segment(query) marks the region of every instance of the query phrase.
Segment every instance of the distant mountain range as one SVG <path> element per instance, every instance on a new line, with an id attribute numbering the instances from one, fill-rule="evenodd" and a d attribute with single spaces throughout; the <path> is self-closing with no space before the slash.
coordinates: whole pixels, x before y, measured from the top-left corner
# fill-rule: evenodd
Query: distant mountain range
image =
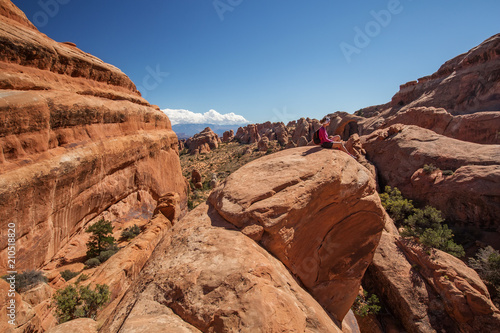
<path id="1" fill-rule="evenodd" d="M 233 129 L 236 134 L 237 129 L 242 126 L 246 126 L 248 124 L 232 125 L 227 125 L 205 124 L 179 124 L 171 126 L 177 135 L 179 139 L 185 139 L 189 138 L 202 131 L 207 127 L 210 127 L 217 135 L 222 136 L 224 132 Z"/>

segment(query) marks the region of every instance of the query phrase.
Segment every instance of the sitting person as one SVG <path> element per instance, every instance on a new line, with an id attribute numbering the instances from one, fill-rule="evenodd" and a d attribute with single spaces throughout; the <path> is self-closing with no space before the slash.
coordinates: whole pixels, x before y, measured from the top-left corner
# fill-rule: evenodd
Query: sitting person
<path id="1" fill-rule="evenodd" d="M 342 150 L 350 156 L 356 159 L 356 157 L 349 153 L 339 135 L 336 135 L 330 138 L 328 136 L 327 132 L 326 127 L 328 127 L 331 121 L 329 117 L 324 117 L 320 122 L 322 126 L 319 130 L 319 137 L 321 141 L 321 147 L 331 149 L 336 148 Z"/>

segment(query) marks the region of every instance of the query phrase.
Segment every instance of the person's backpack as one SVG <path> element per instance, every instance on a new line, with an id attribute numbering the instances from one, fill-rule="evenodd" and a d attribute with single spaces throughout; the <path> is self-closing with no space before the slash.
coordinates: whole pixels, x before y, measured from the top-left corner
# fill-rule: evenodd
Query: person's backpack
<path id="1" fill-rule="evenodd" d="M 321 140 L 319 136 L 319 131 L 321 128 L 321 126 L 319 130 L 318 128 L 318 130 L 314 132 L 313 136 L 313 140 L 314 144 L 319 145 L 321 144 Z"/>

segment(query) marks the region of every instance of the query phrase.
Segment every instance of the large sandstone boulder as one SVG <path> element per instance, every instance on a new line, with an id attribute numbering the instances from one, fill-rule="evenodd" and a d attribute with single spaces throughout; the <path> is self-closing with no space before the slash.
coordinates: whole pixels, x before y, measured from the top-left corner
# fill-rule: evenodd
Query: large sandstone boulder
<path id="1" fill-rule="evenodd" d="M 100 332 L 156 332 L 249 332 L 341 332 L 323 309 L 294 279 L 287 269 L 277 260 L 260 246 L 236 230 L 219 216 L 217 212 L 208 205 L 202 204 L 182 219 L 162 241 L 139 277 L 120 302 L 117 308 L 105 323 Z"/>
<path id="2" fill-rule="evenodd" d="M 486 287 L 475 271 L 466 266 L 462 261 L 448 254 L 438 250 L 427 251 L 420 246 L 401 239 L 397 233 L 384 232 L 373 260 L 364 279 L 364 283 L 377 291 L 391 311 L 396 314 L 408 332 L 495 332 L 500 324 L 500 313 L 491 301 Z"/>
<path id="3" fill-rule="evenodd" d="M 219 144 L 221 141 L 217 134 L 212 131 L 208 126 L 200 133 L 196 134 L 185 142 L 185 145 L 188 149 L 190 154 L 194 155 L 195 154 L 205 154 L 213 150 L 218 148 Z"/>
<path id="4" fill-rule="evenodd" d="M 344 153 L 315 147 L 305 147 L 281 151 L 245 165 L 226 179 L 224 183 L 212 193 L 209 199 L 222 217 L 257 241 L 286 265 L 301 281 L 312 294 L 337 320 L 341 321 L 349 310 L 357 295 L 361 279 L 372 257 L 384 225 L 384 213 L 376 189 L 375 181 L 368 170 Z"/>
<path id="5" fill-rule="evenodd" d="M 6 231 L 8 223 L 15 223 L 17 230 L 17 270 L 38 268 L 49 261 L 70 240 L 71 236 L 108 208 L 132 194 L 144 190 L 156 199 L 169 192 L 179 193 L 184 208 L 186 192 L 178 158 L 177 139 L 167 116 L 144 100 L 128 77 L 117 68 L 67 43 L 58 43 L 38 31 L 25 19 L 25 15 L 10 2 L 3 0 L 0 7 L 0 119 L 0 216 L 0 227 Z M 2 243 L 0 250 L 0 273 L 5 272 L 6 244 Z"/>
<path id="6" fill-rule="evenodd" d="M 431 131 L 414 126 L 393 125 L 385 129 L 379 130 L 370 135 L 361 137 L 362 144 L 367 153 L 367 157 L 376 167 L 382 182 L 393 187 L 399 188 L 405 197 L 429 204 L 440 210 L 449 218 L 483 227 L 499 227 L 498 218 L 500 211 L 500 145 L 483 145 L 461 141 L 443 136 Z M 422 167 L 432 164 L 439 169 L 431 173 L 425 172 Z"/>
<path id="7" fill-rule="evenodd" d="M 47 333 L 65 333 L 69 332 L 76 333 L 97 333 L 98 323 L 92 319 L 88 318 L 80 318 L 73 320 L 69 321 L 47 331 Z"/>
<path id="8" fill-rule="evenodd" d="M 359 134 L 358 122 L 363 120 L 363 118 L 355 115 L 344 112 L 336 112 L 329 115 L 331 122 L 327 129 L 327 133 L 334 135 L 339 135 L 344 140 L 348 140 L 352 134 Z M 319 126 L 314 129 L 315 130 L 319 128 Z"/>

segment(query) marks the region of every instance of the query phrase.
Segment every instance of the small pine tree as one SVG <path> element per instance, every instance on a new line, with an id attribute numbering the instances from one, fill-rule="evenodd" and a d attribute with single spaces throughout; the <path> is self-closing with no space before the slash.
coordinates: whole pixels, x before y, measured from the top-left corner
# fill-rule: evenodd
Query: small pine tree
<path id="1" fill-rule="evenodd" d="M 92 225 L 88 227 L 85 231 L 88 233 L 92 233 L 90 239 L 86 244 L 88 249 L 87 254 L 87 258 L 93 258 L 99 255 L 102 251 L 115 244 L 115 238 L 112 236 L 113 228 L 110 221 L 102 219 Z"/>
<path id="2" fill-rule="evenodd" d="M 379 300 L 377 296 L 373 294 L 368 297 L 368 292 L 363 289 L 363 294 L 357 296 L 355 301 L 352 307 L 353 311 L 359 316 L 363 317 L 369 314 L 378 314 L 381 308 L 378 304 L 379 304 Z"/>
<path id="3" fill-rule="evenodd" d="M 406 227 L 412 229 L 415 236 L 421 235 L 427 228 L 435 229 L 439 228 L 443 224 L 444 220 L 440 211 L 435 208 L 427 205 L 424 209 L 414 209 L 414 213 L 406 218 L 403 223 Z"/>
<path id="4" fill-rule="evenodd" d="M 462 257 L 466 254 L 462 246 L 457 244 L 453 240 L 453 234 L 451 228 L 450 230 L 446 224 L 444 225 L 439 225 L 438 227 L 430 228 L 425 230 L 420 237 L 420 241 L 423 245 L 435 248 L 444 251 L 453 255 L 457 257 Z"/>

